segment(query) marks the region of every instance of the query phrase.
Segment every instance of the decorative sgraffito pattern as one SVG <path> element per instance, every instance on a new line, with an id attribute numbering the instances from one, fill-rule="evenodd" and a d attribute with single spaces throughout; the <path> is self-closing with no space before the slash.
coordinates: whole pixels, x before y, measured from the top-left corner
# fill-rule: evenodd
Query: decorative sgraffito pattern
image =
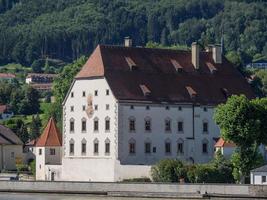
<path id="1" fill-rule="evenodd" d="M 91 94 L 89 94 L 87 98 L 87 104 L 86 113 L 89 119 L 90 118 L 92 117 L 94 113 L 93 102 L 93 95 Z"/>

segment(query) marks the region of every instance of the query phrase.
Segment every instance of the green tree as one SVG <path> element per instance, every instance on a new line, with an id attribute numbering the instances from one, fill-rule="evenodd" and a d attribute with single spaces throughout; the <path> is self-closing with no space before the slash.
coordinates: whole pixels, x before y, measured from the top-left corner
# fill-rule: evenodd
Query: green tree
<path id="1" fill-rule="evenodd" d="M 249 176 L 249 170 L 251 170 L 254 165 L 253 164 L 254 161 L 253 156 L 256 157 L 258 153 L 258 148 L 261 143 L 266 144 L 267 138 L 266 131 L 266 124 L 264 120 L 266 120 L 267 110 L 267 99 L 255 100 L 249 100 L 243 95 L 240 96 L 233 96 L 229 98 L 225 104 L 221 104 L 216 108 L 214 118 L 216 122 L 220 128 L 222 136 L 226 141 L 232 141 L 237 145 L 241 163 L 247 163 L 241 165 L 237 163 L 233 163 L 235 170 L 239 172 L 240 176 L 235 176 L 235 178 L 241 178 L 236 181 L 244 181 L 245 176 Z M 235 161 L 239 159 L 234 159 Z"/>
<path id="2" fill-rule="evenodd" d="M 40 136 L 40 132 L 41 126 L 42 126 L 41 121 L 38 114 L 36 116 L 32 115 L 32 120 L 30 126 L 30 131 L 31 139 L 35 139 L 39 137 Z"/>

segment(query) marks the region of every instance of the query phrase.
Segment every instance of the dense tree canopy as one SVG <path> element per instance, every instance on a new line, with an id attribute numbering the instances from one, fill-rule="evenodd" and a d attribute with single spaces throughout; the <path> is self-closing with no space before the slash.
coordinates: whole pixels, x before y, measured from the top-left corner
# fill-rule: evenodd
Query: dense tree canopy
<path id="1" fill-rule="evenodd" d="M 226 51 L 237 51 L 243 58 L 252 59 L 255 54 L 267 54 L 267 5 L 264 1 L 218 0 L 149 0 L 145 1 L 137 0 L 126 1 L 122 0 L 107 1 L 103 0 L 0 0 L 0 63 L 15 62 L 30 65 L 37 59 L 56 58 L 67 61 L 71 61 L 83 55 L 88 55 L 98 43 L 121 44 L 124 36 L 131 36 L 134 40 L 135 45 L 145 45 L 149 40 L 164 45 L 189 45 L 194 41 L 199 41 L 204 44 L 211 43 L 220 43 L 223 32 Z"/>

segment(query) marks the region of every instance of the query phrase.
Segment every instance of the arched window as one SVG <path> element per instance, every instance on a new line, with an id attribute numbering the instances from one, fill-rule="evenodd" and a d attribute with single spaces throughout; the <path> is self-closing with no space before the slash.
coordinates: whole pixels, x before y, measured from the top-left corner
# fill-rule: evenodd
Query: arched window
<path id="1" fill-rule="evenodd" d="M 94 154 L 98 154 L 99 152 L 99 142 L 97 138 L 94 140 Z"/>
<path id="2" fill-rule="evenodd" d="M 130 117 L 129 120 L 129 131 L 131 132 L 135 132 L 136 129 L 135 124 L 135 118 L 134 117 Z"/>
<path id="3" fill-rule="evenodd" d="M 151 140 L 147 138 L 145 141 L 144 146 L 145 151 L 143 151 L 147 154 L 150 154 L 151 152 L 152 145 L 151 144 Z"/>
<path id="4" fill-rule="evenodd" d="M 84 155 L 86 154 L 86 148 L 87 150 L 86 145 L 87 143 L 86 139 L 83 138 L 82 142 L 81 143 L 81 154 Z"/>
<path id="5" fill-rule="evenodd" d="M 182 119 L 179 119 L 177 123 L 178 133 L 183 133 L 184 129 L 184 123 Z"/>
<path id="6" fill-rule="evenodd" d="M 171 119 L 170 118 L 166 118 L 165 121 L 165 131 L 167 132 L 171 132 Z"/>
<path id="7" fill-rule="evenodd" d="M 171 141 L 169 138 L 165 140 L 165 154 L 171 154 Z"/>
<path id="8" fill-rule="evenodd" d="M 107 138 L 105 141 L 105 154 L 110 154 L 110 140 Z"/>
<path id="9" fill-rule="evenodd" d="M 129 154 L 135 154 L 136 152 L 136 141 L 134 139 L 130 139 L 129 142 Z"/>
<path id="10" fill-rule="evenodd" d="M 178 138 L 177 145 L 177 153 L 179 154 L 183 154 L 184 152 L 184 140 L 180 138 L 179 140 Z"/>
<path id="11" fill-rule="evenodd" d="M 81 123 L 81 130 L 82 132 L 86 132 L 86 118 L 82 118 Z"/>
<path id="12" fill-rule="evenodd" d="M 94 130 L 95 132 L 99 131 L 99 121 L 97 117 L 95 118 L 94 119 Z"/>
<path id="13" fill-rule="evenodd" d="M 75 129 L 74 124 L 75 121 L 74 118 L 71 118 L 70 121 L 70 132 L 73 133 Z"/>
<path id="14" fill-rule="evenodd" d="M 203 139 L 202 142 L 202 153 L 204 154 L 208 154 L 208 143 L 209 143 L 207 139 Z"/>
<path id="15" fill-rule="evenodd" d="M 75 143 L 73 139 L 72 138 L 69 142 L 69 155 L 72 155 L 70 156 L 74 155 L 74 149 L 75 151 L 74 147 L 74 143 Z"/>
<path id="16" fill-rule="evenodd" d="M 150 132 L 151 130 L 151 118 L 150 117 L 146 117 L 145 120 L 145 130 L 146 132 Z"/>
<path id="17" fill-rule="evenodd" d="M 208 128 L 209 130 L 208 124 L 208 120 L 203 120 L 202 127 L 203 133 L 206 134 L 208 133 Z"/>
<path id="18" fill-rule="evenodd" d="M 111 118 L 107 117 L 105 119 L 105 131 L 110 131 L 110 119 Z"/>

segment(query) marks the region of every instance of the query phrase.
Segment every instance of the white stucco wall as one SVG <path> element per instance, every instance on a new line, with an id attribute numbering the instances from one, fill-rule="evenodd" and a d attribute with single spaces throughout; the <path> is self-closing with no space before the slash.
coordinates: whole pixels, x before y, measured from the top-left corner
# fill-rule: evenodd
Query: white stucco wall
<path id="1" fill-rule="evenodd" d="M 36 147 L 36 180 L 45 180 L 45 174 L 46 176 L 45 171 L 45 147 Z M 41 149 L 42 149 L 42 153 L 40 156 L 39 151 Z"/>
<path id="2" fill-rule="evenodd" d="M 254 184 L 267 185 L 267 172 L 251 172 L 250 176 L 250 180 L 251 184 Z M 262 182 L 262 176 L 265 176 L 266 178 L 266 182 Z"/>

